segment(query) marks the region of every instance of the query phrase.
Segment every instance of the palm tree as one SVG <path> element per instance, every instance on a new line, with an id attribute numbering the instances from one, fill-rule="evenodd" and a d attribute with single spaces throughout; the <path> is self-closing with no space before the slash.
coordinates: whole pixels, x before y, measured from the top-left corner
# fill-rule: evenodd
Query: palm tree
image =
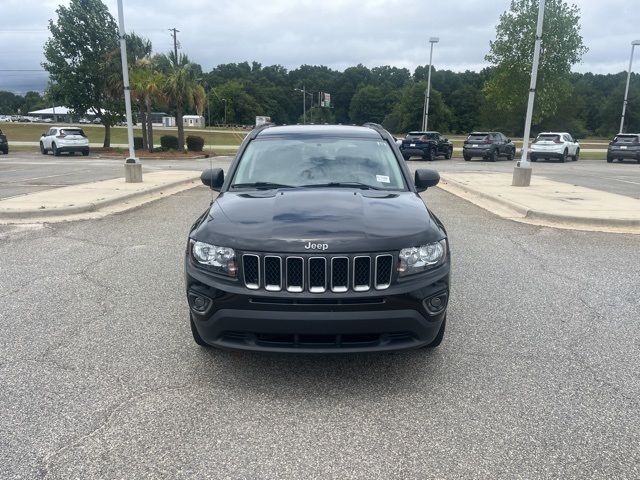
<path id="1" fill-rule="evenodd" d="M 164 100 L 163 90 L 165 79 L 163 75 L 153 69 L 151 64 L 148 62 L 141 62 L 131 75 L 131 85 L 132 93 L 144 106 L 145 110 L 142 114 L 142 122 L 144 147 L 151 153 L 154 147 L 153 134 L 153 125 L 151 119 L 152 104 Z"/>
<path id="2" fill-rule="evenodd" d="M 195 68 L 186 55 L 180 54 L 176 60 L 174 53 L 169 53 L 168 57 L 171 67 L 165 78 L 164 85 L 164 93 L 168 101 L 174 105 L 176 109 L 176 120 L 178 131 L 178 149 L 183 152 L 185 143 L 183 117 L 185 109 L 192 106 L 194 102 L 194 93 L 198 86 L 196 76 Z"/>

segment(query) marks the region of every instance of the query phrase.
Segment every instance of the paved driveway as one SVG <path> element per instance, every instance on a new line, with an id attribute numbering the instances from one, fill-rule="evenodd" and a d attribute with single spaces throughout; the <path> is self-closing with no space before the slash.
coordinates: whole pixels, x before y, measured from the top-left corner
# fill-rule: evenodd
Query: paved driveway
<path id="1" fill-rule="evenodd" d="M 208 204 L 210 192 L 202 186 L 138 209 L 99 220 L 39 227 L 0 227 L 0 478 L 98 479 L 125 478 L 292 478 L 416 478 L 640 478 L 640 308 L 638 292 L 638 237 L 557 230 L 504 221 L 437 188 L 424 196 L 448 227 L 453 254 L 453 282 L 447 334 L 441 348 L 392 354 L 309 356 L 232 353 L 201 349 L 191 340 L 183 291 L 182 260 L 187 230 L 195 216 Z"/>

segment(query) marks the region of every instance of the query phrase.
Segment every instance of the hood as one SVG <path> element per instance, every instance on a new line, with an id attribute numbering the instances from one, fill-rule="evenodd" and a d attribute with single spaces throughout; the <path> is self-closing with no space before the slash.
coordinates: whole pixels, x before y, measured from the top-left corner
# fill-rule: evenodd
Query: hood
<path id="1" fill-rule="evenodd" d="M 322 253 L 345 253 L 389 251 L 440 240 L 444 235 L 419 196 L 412 192 L 386 192 L 370 190 L 330 189 L 290 189 L 246 193 L 226 192 L 220 195 L 210 208 L 209 215 L 192 236 L 198 240 L 242 250 L 281 253 L 313 253 L 319 250 L 305 247 L 310 243 L 327 245 Z"/>

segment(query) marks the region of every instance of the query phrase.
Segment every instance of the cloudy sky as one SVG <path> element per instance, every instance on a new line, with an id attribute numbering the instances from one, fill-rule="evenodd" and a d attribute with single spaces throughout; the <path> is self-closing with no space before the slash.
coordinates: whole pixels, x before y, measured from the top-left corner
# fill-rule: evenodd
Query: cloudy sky
<path id="1" fill-rule="evenodd" d="M 369 66 L 392 65 L 412 69 L 428 62 L 427 37 L 438 36 L 441 40 L 434 51 L 434 67 L 459 71 L 481 69 L 500 14 L 508 8 L 510 0 L 323 0 L 131 0 L 124 0 L 126 30 L 151 38 L 155 51 L 165 52 L 172 48 L 172 41 L 168 28 L 175 27 L 180 30 L 178 37 L 183 50 L 207 71 L 217 64 L 256 60 L 264 65 L 279 64 L 291 69 L 303 64 L 322 64 L 340 70 L 359 63 Z M 0 89 L 22 93 L 30 89 L 43 90 L 47 75 L 40 71 L 14 71 L 41 69 L 42 47 L 48 36 L 47 21 L 54 17 L 56 6 L 69 0 L 1 0 L 0 9 Z M 575 70 L 602 73 L 616 73 L 627 69 L 631 40 L 640 39 L 640 9 L 636 0 L 573 0 L 582 11 L 582 33 L 589 51 Z M 115 18 L 117 14 L 117 0 L 104 0 Z M 633 69 L 640 72 L 640 53 Z"/>

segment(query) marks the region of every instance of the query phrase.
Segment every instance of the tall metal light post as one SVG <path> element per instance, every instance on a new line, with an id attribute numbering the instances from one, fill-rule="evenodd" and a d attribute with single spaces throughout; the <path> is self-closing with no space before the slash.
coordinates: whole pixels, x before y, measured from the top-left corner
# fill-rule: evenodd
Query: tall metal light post
<path id="1" fill-rule="evenodd" d="M 630 82 L 630 75 L 631 77 L 633 59 L 635 46 L 640 45 L 640 40 L 634 40 L 631 44 L 632 46 L 630 59 L 625 91 L 622 112 L 619 132 L 622 133 L 624 132 L 624 122 L 627 104 L 628 102 L 628 94 Z"/>
<path id="2" fill-rule="evenodd" d="M 125 109 L 126 113 L 129 155 L 125 162 L 125 179 L 127 183 L 137 183 L 142 182 L 142 170 L 141 165 L 135 155 L 133 135 L 131 103 L 127 56 L 126 49 L 126 41 L 124 23 L 122 0 L 117 1 L 118 8 L 119 30 L 122 69 L 124 89 Z"/>
<path id="3" fill-rule="evenodd" d="M 302 92 L 303 94 L 303 124 L 306 124 L 306 99 L 307 95 L 310 95 L 313 99 L 313 94 L 311 93 L 306 92 L 306 88 L 304 85 L 302 89 L 296 88 L 294 88 L 294 91 Z"/>
<path id="4" fill-rule="evenodd" d="M 438 37 L 429 37 L 430 48 L 429 67 L 427 88 L 425 94 L 425 99 L 423 111 L 423 116 L 422 131 L 426 131 L 428 127 L 429 101 L 430 103 L 430 90 L 431 78 L 432 64 L 433 48 L 434 44 L 440 42 Z"/>
<path id="5" fill-rule="evenodd" d="M 224 98 L 222 100 L 224 103 L 224 121 L 225 127 L 227 124 L 227 100 L 228 99 Z"/>
<path id="6" fill-rule="evenodd" d="M 524 135 L 520 162 L 519 160 L 514 168 L 512 182 L 512 186 L 530 186 L 532 169 L 527 157 L 533 108 L 534 104 L 541 45 L 542 39 L 542 31 L 544 16 L 545 0 L 539 0 L 539 10 L 538 14 L 534 52 L 528 102 L 525 123 Z"/>

